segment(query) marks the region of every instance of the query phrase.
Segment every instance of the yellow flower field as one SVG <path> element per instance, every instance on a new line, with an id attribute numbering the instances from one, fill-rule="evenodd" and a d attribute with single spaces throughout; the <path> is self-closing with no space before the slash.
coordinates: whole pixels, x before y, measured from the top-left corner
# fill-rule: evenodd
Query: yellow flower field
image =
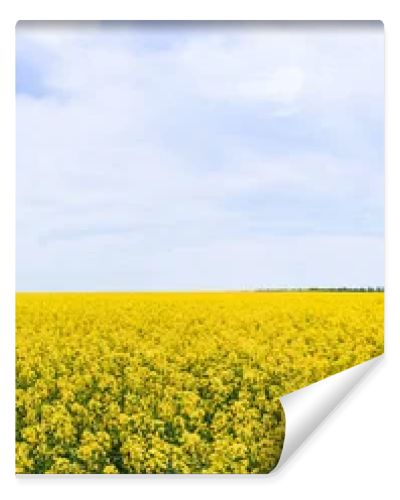
<path id="1" fill-rule="evenodd" d="M 285 429 L 284 416 L 279 400 L 280 396 L 383 353 L 383 293 L 273 292 L 263 293 L 234 293 L 17 293 L 17 299 L 16 464 L 18 473 L 267 473 L 276 465 L 280 455 Z"/>

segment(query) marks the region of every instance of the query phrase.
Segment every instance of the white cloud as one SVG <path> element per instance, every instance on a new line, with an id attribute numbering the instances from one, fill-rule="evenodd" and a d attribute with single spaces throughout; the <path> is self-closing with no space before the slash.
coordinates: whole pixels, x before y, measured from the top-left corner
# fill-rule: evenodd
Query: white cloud
<path id="1" fill-rule="evenodd" d="M 374 284 L 383 277 L 382 239 L 361 234 L 291 237 L 253 233 L 256 227 L 289 228 L 300 222 L 276 210 L 242 206 L 260 198 L 302 196 L 305 201 L 316 199 L 314 213 L 323 208 L 321 199 L 339 206 L 356 199 L 365 213 L 381 214 L 383 193 L 383 166 L 365 152 L 364 115 L 378 128 L 383 101 L 382 36 L 367 32 L 326 33 L 290 30 L 215 32 L 180 38 L 170 50 L 150 50 L 136 44 L 141 36 L 92 26 L 88 31 L 68 28 L 46 30 L 20 25 L 17 32 L 18 40 L 46 53 L 50 59 L 42 68 L 49 93 L 39 98 L 21 94 L 17 99 L 17 248 L 18 285 L 23 288 L 120 288 L 165 288 L 275 286 L 293 278 L 293 283 L 342 284 L 347 276 L 350 284 L 364 284 L 364 275 Z M 269 136 L 280 124 L 275 121 L 300 116 L 292 135 L 299 138 L 296 149 L 285 148 L 285 129 L 277 152 L 264 149 Z M 252 130 L 230 131 L 230 120 L 235 116 L 253 116 L 260 137 L 254 140 Z M 309 128 L 313 135 L 322 133 L 344 149 L 338 152 L 303 133 Z M 195 140 L 203 133 L 210 152 L 203 151 Z M 344 152 L 350 141 L 354 141 L 354 151 Z M 212 132 L 217 120 L 219 135 Z M 307 267 L 307 262 L 316 264 L 314 270 Z"/>
<path id="2" fill-rule="evenodd" d="M 91 239 L 60 240 L 49 246 L 28 245 L 31 261 L 36 263 L 27 267 L 24 258 L 20 259 L 16 278 L 34 289 L 121 290 L 166 290 L 251 289 L 261 287 L 331 286 L 368 286 L 372 284 L 382 284 L 381 268 L 384 257 L 384 245 L 382 239 L 373 237 L 313 236 L 291 236 L 208 240 L 201 244 L 155 247 L 139 234 L 130 235 L 129 239 L 120 234 L 98 235 Z M 62 266 L 62 280 L 60 280 L 60 266 Z"/>

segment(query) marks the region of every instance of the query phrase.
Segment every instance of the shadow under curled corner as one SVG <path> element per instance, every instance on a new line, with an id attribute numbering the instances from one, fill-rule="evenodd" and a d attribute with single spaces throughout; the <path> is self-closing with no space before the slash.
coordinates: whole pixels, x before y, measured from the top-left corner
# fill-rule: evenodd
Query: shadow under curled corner
<path id="1" fill-rule="evenodd" d="M 277 473 L 297 451 L 307 439 L 327 417 L 346 397 L 377 365 L 383 361 L 383 354 L 379 356 L 305 387 L 281 397 L 280 399 L 285 415 L 285 436 L 282 451 L 277 465 L 271 474 Z"/>

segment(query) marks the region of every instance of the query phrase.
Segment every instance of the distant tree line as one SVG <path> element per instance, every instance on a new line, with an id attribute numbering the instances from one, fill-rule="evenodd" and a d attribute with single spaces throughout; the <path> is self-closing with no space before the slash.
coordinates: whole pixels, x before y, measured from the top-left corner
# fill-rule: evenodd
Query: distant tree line
<path id="1" fill-rule="evenodd" d="M 366 287 L 344 287 L 325 287 L 289 288 L 261 288 L 254 290 L 257 292 L 285 292 L 289 291 L 308 292 L 359 292 L 357 293 L 364 292 L 384 292 L 384 286 Z"/>

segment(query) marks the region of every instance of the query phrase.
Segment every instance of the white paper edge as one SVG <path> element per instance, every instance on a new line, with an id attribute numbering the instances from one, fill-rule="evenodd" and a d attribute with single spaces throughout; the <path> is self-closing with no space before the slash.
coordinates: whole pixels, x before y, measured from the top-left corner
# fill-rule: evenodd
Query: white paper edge
<path id="1" fill-rule="evenodd" d="M 288 460 L 301 446 L 304 442 L 335 408 L 366 375 L 382 361 L 383 355 L 377 357 L 303 388 L 288 394 L 280 398 L 285 414 L 285 436 L 281 455 L 275 471 L 283 466 Z"/>

